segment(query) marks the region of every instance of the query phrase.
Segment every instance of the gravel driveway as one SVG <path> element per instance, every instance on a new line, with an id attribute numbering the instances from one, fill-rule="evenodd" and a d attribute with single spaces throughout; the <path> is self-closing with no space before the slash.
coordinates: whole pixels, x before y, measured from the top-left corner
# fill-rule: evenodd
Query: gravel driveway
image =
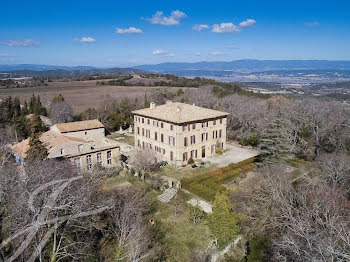
<path id="1" fill-rule="evenodd" d="M 229 150 L 221 155 L 215 157 L 205 158 L 204 161 L 208 161 L 211 163 L 216 164 L 219 168 L 224 167 L 232 163 L 237 163 L 250 158 L 258 155 L 259 151 L 245 147 L 243 147 L 237 144 L 227 144 L 227 150 Z"/>

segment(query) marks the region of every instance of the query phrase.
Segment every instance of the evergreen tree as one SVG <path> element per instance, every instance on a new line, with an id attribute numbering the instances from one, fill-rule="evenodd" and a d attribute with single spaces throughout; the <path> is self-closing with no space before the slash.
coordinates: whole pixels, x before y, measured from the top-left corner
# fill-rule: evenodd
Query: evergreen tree
<path id="1" fill-rule="evenodd" d="M 209 217 L 209 227 L 212 233 L 218 240 L 218 244 L 219 250 L 223 248 L 239 234 L 240 228 L 238 224 L 242 218 L 234 212 L 234 209 L 227 196 L 223 194 L 218 194 L 215 198 L 213 205 L 213 211 Z"/>
<path id="2" fill-rule="evenodd" d="M 147 98 L 147 94 L 145 91 L 144 100 L 144 107 L 147 108 L 149 107 L 149 103 Z"/>
<path id="3" fill-rule="evenodd" d="M 259 146 L 261 151 L 260 158 L 264 163 L 273 163 L 278 162 L 282 160 L 286 160 L 290 155 L 290 136 L 288 130 L 288 126 L 285 120 L 285 118 L 281 112 L 279 112 L 276 117 L 269 126 L 267 131 L 262 137 L 260 141 Z"/>
<path id="4" fill-rule="evenodd" d="M 21 111 L 22 115 L 28 115 L 29 114 L 29 110 L 28 105 L 26 100 L 25 99 L 23 107 Z"/>
<path id="5" fill-rule="evenodd" d="M 56 96 L 52 99 L 52 103 L 59 102 L 63 102 L 64 101 L 64 97 L 60 94 L 57 96 Z"/>
<path id="6" fill-rule="evenodd" d="M 30 146 L 27 152 L 26 151 L 27 155 L 25 160 L 31 162 L 37 160 L 42 160 L 48 157 L 48 152 L 46 148 L 40 140 L 38 134 L 34 134 L 36 135 L 30 137 L 29 140 L 29 146 Z"/>
<path id="7" fill-rule="evenodd" d="M 39 115 L 34 115 L 34 117 L 31 122 L 30 125 L 30 136 L 33 137 L 36 135 L 39 135 L 43 132 L 47 130 L 46 126 L 44 124 L 41 119 Z"/>

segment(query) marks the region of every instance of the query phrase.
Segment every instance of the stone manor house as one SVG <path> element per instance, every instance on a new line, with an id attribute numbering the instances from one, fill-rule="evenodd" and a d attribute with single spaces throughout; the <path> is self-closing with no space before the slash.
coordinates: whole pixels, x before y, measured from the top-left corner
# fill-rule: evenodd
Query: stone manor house
<path id="1" fill-rule="evenodd" d="M 119 147 L 117 143 L 105 137 L 105 127 L 99 120 L 95 119 L 96 120 L 91 120 L 66 123 L 62 123 L 51 126 L 50 130 L 40 135 L 40 140 L 48 150 L 48 158 L 69 158 L 75 165 L 84 170 L 92 169 L 94 165 L 100 165 L 104 167 L 113 167 L 119 165 L 120 156 Z M 29 149 L 29 138 L 11 147 L 17 163 L 22 163 L 25 159 L 27 150 Z"/>
<path id="2" fill-rule="evenodd" d="M 190 157 L 193 159 L 201 159 L 216 155 L 216 148 L 219 147 L 226 150 L 226 129 L 228 113 L 187 104 L 168 101 L 166 104 L 157 106 L 152 102 L 148 108 L 133 111 L 134 119 L 135 147 L 140 148 L 148 148 L 156 151 L 162 159 L 167 161 L 174 165 L 179 166 L 186 164 Z"/>

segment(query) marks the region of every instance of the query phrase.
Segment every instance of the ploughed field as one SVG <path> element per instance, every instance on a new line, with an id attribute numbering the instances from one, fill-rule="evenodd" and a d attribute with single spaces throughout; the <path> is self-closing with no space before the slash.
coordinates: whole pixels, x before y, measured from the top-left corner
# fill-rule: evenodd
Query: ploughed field
<path id="1" fill-rule="evenodd" d="M 48 86 L 32 87 L 22 88 L 0 89 L 0 99 L 5 99 L 7 96 L 18 97 L 23 104 L 24 99 L 29 100 L 33 93 L 36 95 L 40 95 L 41 100 L 44 105 L 48 105 L 52 98 L 58 94 L 62 94 L 67 102 L 72 106 L 74 113 L 78 113 L 83 111 L 90 107 L 100 108 L 108 101 L 127 97 L 134 100 L 137 97 L 143 97 L 146 91 L 148 93 L 155 88 L 167 88 L 177 90 L 177 88 L 164 87 L 144 86 L 96 86 L 96 80 L 90 80 L 88 81 L 51 82 L 48 82 Z"/>

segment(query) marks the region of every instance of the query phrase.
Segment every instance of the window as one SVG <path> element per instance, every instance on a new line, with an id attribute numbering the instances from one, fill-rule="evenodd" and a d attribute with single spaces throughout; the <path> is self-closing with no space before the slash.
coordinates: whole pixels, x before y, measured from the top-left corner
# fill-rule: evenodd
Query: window
<path id="1" fill-rule="evenodd" d="M 78 147 L 78 151 L 81 152 L 83 151 L 83 144 L 79 144 Z"/>
<path id="2" fill-rule="evenodd" d="M 218 131 L 216 129 L 215 134 L 215 138 L 218 138 Z"/>
<path id="3" fill-rule="evenodd" d="M 146 130 L 146 137 L 150 138 L 150 130 Z"/>
<path id="4" fill-rule="evenodd" d="M 138 147 L 141 147 L 140 140 L 136 140 L 138 141 Z"/>
<path id="5" fill-rule="evenodd" d="M 220 128 L 219 133 L 219 138 L 223 137 L 222 136 L 222 130 Z"/>
<path id="6" fill-rule="evenodd" d="M 164 128 L 164 125 L 162 121 L 161 124 L 161 128 Z"/>
<path id="7" fill-rule="evenodd" d="M 192 125 L 192 129 L 195 129 L 196 128 L 196 124 L 194 122 Z"/>
<path id="8" fill-rule="evenodd" d="M 195 158 L 195 151 L 193 150 L 191 151 L 190 152 L 190 156 L 191 158 Z"/>
<path id="9" fill-rule="evenodd" d="M 186 152 L 184 153 L 183 154 L 183 161 L 187 161 L 187 152 Z"/>
<path id="10" fill-rule="evenodd" d="M 173 151 L 170 151 L 170 161 L 173 161 Z"/>
<path id="11" fill-rule="evenodd" d="M 150 125 L 150 119 L 147 119 L 147 124 Z"/>
<path id="12" fill-rule="evenodd" d="M 213 140 L 215 137 L 215 131 L 213 131 Z"/>
<path id="13" fill-rule="evenodd" d="M 142 118 L 142 123 L 144 123 L 144 118 Z"/>
<path id="14" fill-rule="evenodd" d="M 140 133 L 140 129 L 141 128 L 137 127 L 137 132 L 138 136 Z"/>
<path id="15" fill-rule="evenodd" d="M 184 145 L 185 147 L 188 146 L 188 138 L 186 136 L 184 139 Z"/>
<path id="16" fill-rule="evenodd" d="M 197 158 L 197 150 L 195 150 L 195 158 Z"/>
<path id="17" fill-rule="evenodd" d="M 208 133 L 206 133 L 206 141 L 208 141 Z"/>
<path id="18" fill-rule="evenodd" d="M 97 153 L 97 163 L 101 165 L 102 165 L 102 154 L 101 153 Z"/>
<path id="19" fill-rule="evenodd" d="M 170 125 L 170 130 L 173 130 L 173 125 Z"/>
<path id="20" fill-rule="evenodd" d="M 85 130 L 85 135 L 87 135 L 87 132 Z"/>
<path id="21" fill-rule="evenodd" d="M 211 153 L 214 153 L 215 151 L 215 145 L 212 145 L 211 148 Z"/>
<path id="22" fill-rule="evenodd" d="M 65 150 L 63 149 L 60 150 L 61 155 L 65 153 Z"/>
<path id="23" fill-rule="evenodd" d="M 169 145 L 175 146 L 175 137 L 171 136 L 169 136 Z"/>
<path id="24" fill-rule="evenodd" d="M 111 164 L 112 162 L 112 151 L 107 151 L 107 164 Z"/>
<path id="25" fill-rule="evenodd" d="M 216 120 L 213 120 L 213 125 L 216 125 Z"/>
<path id="26" fill-rule="evenodd" d="M 205 133 L 202 133 L 201 137 L 201 141 L 204 142 L 205 140 Z"/>
<path id="27" fill-rule="evenodd" d="M 222 124 L 222 119 L 223 121 L 222 117 L 220 120 L 220 124 Z"/>
<path id="28" fill-rule="evenodd" d="M 183 125 L 183 131 L 188 131 L 188 125 Z"/>
<path id="29" fill-rule="evenodd" d="M 142 128 L 142 136 L 144 136 L 145 135 L 144 128 Z"/>
<path id="30" fill-rule="evenodd" d="M 164 142 L 164 136 L 165 135 L 161 134 L 161 142 Z"/>
<path id="31" fill-rule="evenodd" d="M 154 139 L 157 141 L 158 138 L 157 133 L 156 131 L 154 134 Z"/>
<path id="32" fill-rule="evenodd" d="M 81 168 L 81 158 L 79 157 L 74 159 L 74 163 L 76 167 Z"/>
<path id="33" fill-rule="evenodd" d="M 165 153 L 165 149 L 162 149 L 162 152 L 165 156 L 166 151 Z"/>
<path id="34" fill-rule="evenodd" d="M 190 137 L 191 139 L 191 144 L 195 144 L 195 135 L 194 135 Z"/>
<path id="35" fill-rule="evenodd" d="M 86 158 L 86 165 L 88 170 L 92 168 L 92 162 L 91 155 L 87 155 Z"/>
<path id="36" fill-rule="evenodd" d="M 202 127 L 205 128 L 203 127 L 208 127 L 208 122 L 202 122 Z"/>
<path id="37" fill-rule="evenodd" d="M 145 142 L 143 140 L 142 145 L 143 150 L 145 147 Z"/>
<path id="38" fill-rule="evenodd" d="M 155 120 L 154 122 L 153 120 L 153 126 L 154 126 L 158 127 L 158 124 L 159 122 Z"/>

